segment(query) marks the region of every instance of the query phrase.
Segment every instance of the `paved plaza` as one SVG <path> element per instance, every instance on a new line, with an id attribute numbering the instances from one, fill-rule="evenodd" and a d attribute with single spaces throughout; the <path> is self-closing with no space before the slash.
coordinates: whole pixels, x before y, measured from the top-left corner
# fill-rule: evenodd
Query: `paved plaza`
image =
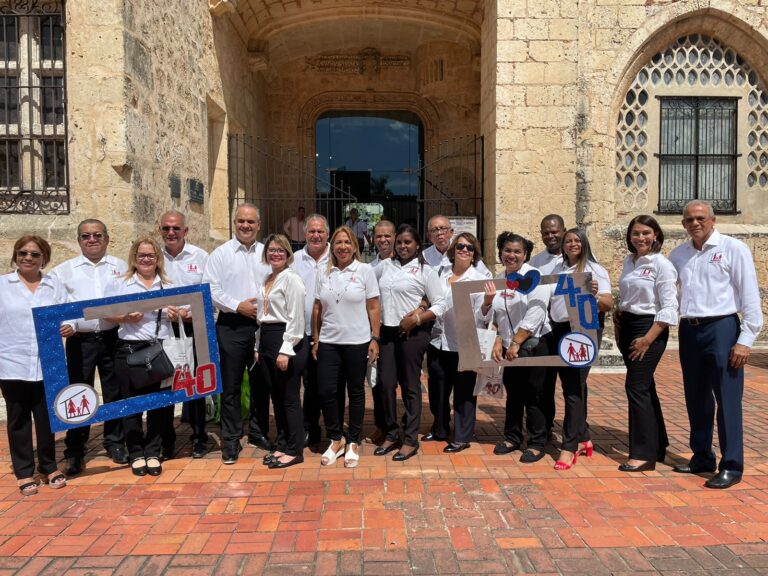
<path id="1" fill-rule="evenodd" d="M 102 575 L 315 574 L 573 574 L 758 574 L 768 570 L 768 353 L 754 353 L 746 370 L 745 409 L 746 474 L 742 483 L 725 492 L 703 488 L 705 477 L 675 475 L 670 465 L 688 460 L 687 425 L 676 351 L 668 351 L 656 375 L 671 442 L 667 461 L 654 472 L 627 474 L 616 470 L 627 454 L 626 405 L 622 373 L 595 374 L 590 378 L 589 419 L 596 449 L 592 459 L 581 458 L 571 471 L 554 472 L 555 449 L 540 463 L 521 466 L 518 453 L 495 457 L 491 451 L 503 425 L 503 403 L 481 399 L 478 411 L 477 443 L 458 455 L 444 455 L 442 443 L 423 443 L 419 456 L 401 464 L 372 455 L 373 447 L 365 444 L 358 469 L 321 468 L 319 453 L 306 452 L 306 463 L 283 471 L 266 469 L 261 463 L 263 451 L 246 446 L 235 466 L 223 466 L 217 444 L 204 460 L 191 460 L 187 426 L 179 423 L 178 458 L 165 463 L 162 477 L 138 477 L 105 457 L 99 435 L 91 439 L 86 471 L 61 491 L 42 487 L 37 496 L 21 498 L 11 471 L 4 432 L 0 449 L 0 574 Z M 429 422 L 425 396 L 424 432 Z M 372 416 L 368 397 L 368 431 Z"/>

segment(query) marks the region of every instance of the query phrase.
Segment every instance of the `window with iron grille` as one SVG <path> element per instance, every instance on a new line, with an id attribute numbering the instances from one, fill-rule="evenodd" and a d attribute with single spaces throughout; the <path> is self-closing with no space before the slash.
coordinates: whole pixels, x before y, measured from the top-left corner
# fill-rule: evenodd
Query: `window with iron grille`
<path id="1" fill-rule="evenodd" d="M 661 107 L 659 167 L 659 213 L 679 213 L 689 200 L 700 199 L 709 201 L 718 213 L 736 213 L 737 112 L 737 98 L 687 97 L 661 97 Z"/>
<path id="2" fill-rule="evenodd" d="M 65 33 L 63 11 L 63 3 L 50 0 L 12 0 L 4 2 L 0 1 L 0 213 L 53 214 L 68 213 L 70 208 L 66 128 Z"/>

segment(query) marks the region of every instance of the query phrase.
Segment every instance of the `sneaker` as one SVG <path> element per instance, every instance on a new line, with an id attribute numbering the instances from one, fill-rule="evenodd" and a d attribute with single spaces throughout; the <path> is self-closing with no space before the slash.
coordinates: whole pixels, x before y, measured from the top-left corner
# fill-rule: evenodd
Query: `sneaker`
<path id="1" fill-rule="evenodd" d="M 222 448 L 222 462 L 227 465 L 236 463 L 238 459 L 240 451 L 243 450 L 239 442 L 235 442 L 230 444 L 224 445 Z"/>

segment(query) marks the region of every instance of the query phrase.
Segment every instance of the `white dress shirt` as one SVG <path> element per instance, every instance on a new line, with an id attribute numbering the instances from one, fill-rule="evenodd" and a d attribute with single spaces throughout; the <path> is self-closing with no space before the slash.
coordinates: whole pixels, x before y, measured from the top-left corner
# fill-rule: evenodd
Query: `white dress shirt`
<path id="1" fill-rule="evenodd" d="M 427 263 L 437 271 L 438 275 L 442 275 L 446 272 L 450 272 L 452 265 L 446 253 L 439 252 L 434 244 L 423 251 L 422 253 Z M 491 278 L 492 274 L 491 273 L 482 260 L 478 260 L 477 264 L 473 266 L 483 274 L 485 278 Z"/>
<path id="2" fill-rule="evenodd" d="M 555 267 L 556 267 L 561 263 L 563 258 L 562 254 L 552 254 L 545 249 L 531 258 L 529 264 L 533 267 L 539 270 L 542 276 L 552 274 Z"/>
<path id="3" fill-rule="evenodd" d="M 165 247 L 162 248 L 165 264 L 165 272 L 175 287 L 179 287 L 199 285 L 203 282 L 203 276 L 208 259 L 208 255 L 206 251 L 185 241 L 183 249 L 175 257 L 170 255 Z"/>
<path id="4" fill-rule="evenodd" d="M 321 271 L 317 279 L 315 299 L 320 301 L 322 308 L 321 323 L 319 341 L 326 343 L 355 345 L 371 341 L 371 329 L 366 304 L 368 299 L 379 298 L 379 288 L 372 268 L 367 264 L 354 260 L 342 271 L 334 266 L 328 271 Z"/>
<path id="5" fill-rule="evenodd" d="M 44 273 L 34 293 L 30 291 L 15 271 L 0 276 L 0 380 L 39 381 L 43 379 L 32 311 L 36 307 L 66 303 L 70 300 L 64 285 L 57 279 Z"/>
<path id="6" fill-rule="evenodd" d="M 123 340 L 146 341 L 152 340 L 155 336 L 157 317 L 157 310 L 144 312 L 140 322 L 124 322 L 119 325 L 118 337 Z M 156 276 L 150 288 L 145 287 L 139 279 L 138 275 L 134 273 L 133 277 L 113 279 L 105 289 L 105 296 L 119 296 L 144 293 L 152 291 L 159 291 L 163 288 L 171 288 L 171 284 L 165 283 L 161 285 L 160 277 Z M 159 331 L 157 338 L 161 340 L 167 339 L 171 333 L 167 320 L 167 312 L 164 308 L 161 315 Z"/>
<path id="7" fill-rule="evenodd" d="M 51 270 L 50 275 L 58 280 L 65 286 L 71 301 L 80 301 L 105 297 L 105 288 L 112 279 L 124 275 L 127 270 L 127 263 L 123 260 L 110 255 L 105 255 L 98 263 L 94 263 L 84 256 L 80 255 L 64 262 Z M 86 320 L 80 318 L 75 321 L 75 330 L 82 333 L 108 330 L 115 327 L 114 323 L 104 319 Z"/>
<path id="8" fill-rule="evenodd" d="M 501 336 L 504 347 L 509 347 L 516 332 L 522 329 L 530 332 L 532 337 L 538 338 L 550 332 L 551 328 L 548 317 L 548 306 L 552 291 L 550 285 L 540 284 L 527 295 L 508 288 L 497 292 L 492 302 L 488 317 L 496 325 L 499 336 Z M 517 273 L 523 275 L 534 268 L 525 262 Z M 506 273 L 502 272 L 496 278 L 506 278 Z"/>
<path id="9" fill-rule="evenodd" d="M 237 307 L 241 302 L 256 297 L 258 290 L 264 279 L 271 271 L 270 267 L 262 261 L 264 246 L 261 242 L 256 242 L 248 248 L 235 238 L 214 249 L 208 258 L 202 281 L 210 284 L 213 303 L 221 311 L 231 313 L 237 313 Z"/>
<path id="10" fill-rule="evenodd" d="M 611 289 L 610 280 L 606 269 L 596 262 L 588 261 L 585 266 L 583 272 L 591 272 L 594 280 L 598 281 L 598 295 L 603 294 L 611 294 Z M 550 315 L 553 322 L 564 322 L 569 321 L 566 303 L 566 295 L 555 296 L 553 293 L 550 302 Z M 571 274 L 576 272 L 576 266 L 568 266 L 563 259 L 561 263 L 556 266 L 551 273 L 554 274 Z M 554 293 L 557 284 L 552 284 L 550 290 Z"/>
<path id="11" fill-rule="evenodd" d="M 442 316 L 433 326 L 431 345 L 441 350 L 457 352 L 460 346 L 456 332 L 456 321 L 451 287 L 448 283 L 453 271 L 449 269 L 439 276 L 444 296 L 444 312 Z M 477 327 L 483 327 L 484 322 L 480 315 L 480 309 L 483 298 L 483 291 L 471 295 L 472 307 L 474 314 L 475 322 Z M 465 273 L 454 282 L 477 280 L 484 280 L 488 278 L 474 266 L 470 266 Z"/>
<path id="12" fill-rule="evenodd" d="M 741 330 L 737 343 L 751 347 L 762 328 L 763 318 L 755 268 L 751 252 L 746 244 L 734 238 L 721 234 L 715 228 L 699 252 L 690 240 L 675 248 L 670 255 L 670 260 L 678 272 L 680 289 L 680 315 L 684 318 L 701 318 L 727 315 L 739 312 L 742 316 Z"/>
<path id="13" fill-rule="evenodd" d="M 305 285 L 298 273 L 294 269 L 286 268 L 277 275 L 268 294 L 266 292 L 266 284 L 260 285 L 258 297 L 258 319 L 260 324 L 268 324 L 285 323 L 286 325 L 283 341 L 279 353 L 290 356 L 295 355 L 294 348 L 305 336 Z"/>
<path id="14" fill-rule="evenodd" d="M 433 312 L 438 319 L 444 312 L 444 296 L 440 280 L 435 271 L 429 266 L 420 264 L 417 257 L 405 264 L 401 264 L 399 260 L 391 259 L 384 261 L 380 266 L 382 271 L 379 277 L 379 283 L 382 317 L 382 324 L 391 327 L 397 327 L 405 315 L 417 308 L 425 295 L 430 304 L 429 310 Z"/>
<path id="15" fill-rule="evenodd" d="M 677 273 L 671 262 L 661 254 L 655 253 L 635 258 L 636 254 L 630 254 L 625 257 L 619 284 L 620 298 L 619 307 L 621 311 L 639 315 L 655 315 L 654 321 L 674 326 L 678 324 Z"/>
<path id="16" fill-rule="evenodd" d="M 312 312 L 314 306 L 317 276 L 320 271 L 324 271 L 327 267 L 330 250 L 328 245 L 319 260 L 315 260 L 307 251 L 306 247 L 294 253 L 294 260 L 291 266 L 299 275 L 304 282 L 305 290 L 305 331 L 308 336 L 312 336 Z"/>

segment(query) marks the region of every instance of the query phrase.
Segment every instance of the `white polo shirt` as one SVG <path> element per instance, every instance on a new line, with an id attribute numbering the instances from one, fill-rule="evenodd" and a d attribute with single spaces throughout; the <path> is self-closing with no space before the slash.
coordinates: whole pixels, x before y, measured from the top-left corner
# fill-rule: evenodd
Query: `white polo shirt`
<path id="1" fill-rule="evenodd" d="M 388 259 L 380 265 L 382 271 L 379 277 L 379 284 L 383 325 L 396 328 L 405 315 L 417 308 L 425 295 L 430 304 L 430 309 L 438 318 L 442 316 L 444 311 L 444 296 L 440 280 L 435 271 L 429 265 L 421 265 L 417 257 L 409 262 L 402 265 L 397 259 Z"/>
<path id="2" fill-rule="evenodd" d="M 242 302 L 257 296 L 259 286 L 263 283 L 263 279 L 271 272 L 271 268 L 262 261 L 264 245 L 258 241 L 247 247 L 235 238 L 216 248 L 209 256 L 203 276 L 203 282 L 209 283 L 213 302 L 220 311 L 236 314 L 238 305 Z"/>
<path id="3" fill-rule="evenodd" d="M 370 265 L 354 260 L 343 271 L 334 266 L 328 271 L 321 271 L 317 280 L 315 298 L 320 301 L 322 307 L 321 324 L 319 338 L 320 342 L 335 344 L 362 344 L 371 341 L 371 328 L 366 306 L 367 300 L 379 297 L 379 287 L 374 273 Z"/>
<path id="4" fill-rule="evenodd" d="M 135 323 L 126 322 L 119 324 L 118 337 L 123 340 L 145 341 L 152 340 L 155 336 L 157 317 L 157 310 L 142 313 L 143 317 L 140 321 Z M 113 279 L 105 290 L 105 296 L 117 296 L 146 293 L 152 291 L 158 291 L 157 296 L 160 296 L 161 284 L 160 277 L 156 276 L 151 287 L 147 288 L 140 282 L 136 273 L 129 279 L 122 278 Z M 167 339 L 170 334 L 166 309 L 162 309 L 158 339 Z M 162 288 L 172 288 L 171 284 L 163 283 Z"/>
<path id="5" fill-rule="evenodd" d="M 312 336 L 312 314 L 315 300 L 316 284 L 318 274 L 326 269 L 329 257 L 330 249 L 328 244 L 323 254 L 317 261 L 308 253 L 306 246 L 300 250 L 294 253 L 294 260 L 290 267 L 297 272 L 303 281 L 305 286 L 305 332 L 307 336 Z"/>
<path id="6" fill-rule="evenodd" d="M 594 280 L 598 281 L 598 294 L 611 294 L 611 285 L 607 270 L 596 262 L 588 261 L 585 266 L 583 272 L 591 272 Z M 566 303 L 567 296 L 563 295 L 555 296 L 553 293 L 550 302 L 550 315 L 553 322 L 564 322 L 569 321 Z M 554 268 L 551 274 L 571 274 L 576 272 L 576 266 L 568 266 L 563 260 L 559 265 Z M 550 290 L 554 293 L 557 284 L 552 284 Z"/>
<path id="7" fill-rule="evenodd" d="M 563 258 L 562 254 L 552 254 L 545 249 L 531 258 L 528 264 L 537 269 L 538 269 L 542 276 L 552 274 L 555 267 L 562 262 Z"/>
<path id="8" fill-rule="evenodd" d="M 635 258 L 636 254 L 630 254 L 625 257 L 619 282 L 619 310 L 639 315 L 655 315 L 654 321 L 674 326 L 678 324 L 677 273 L 671 262 L 661 254 L 657 253 Z"/>
<path id="9" fill-rule="evenodd" d="M 434 244 L 423 251 L 422 253 L 427 263 L 437 271 L 438 275 L 442 275 L 446 271 L 450 272 L 452 265 L 446 253 L 439 252 Z M 474 267 L 483 274 L 485 278 L 491 278 L 492 274 L 481 258 Z"/>

